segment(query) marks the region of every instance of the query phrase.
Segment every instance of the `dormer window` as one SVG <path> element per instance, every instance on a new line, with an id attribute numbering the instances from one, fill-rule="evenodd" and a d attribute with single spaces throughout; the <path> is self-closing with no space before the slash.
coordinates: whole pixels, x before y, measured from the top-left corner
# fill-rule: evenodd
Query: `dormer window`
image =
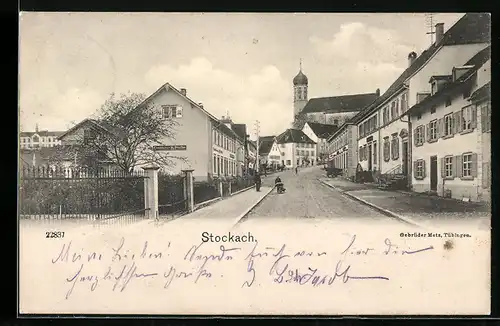
<path id="1" fill-rule="evenodd" d="M 433 95 L 437 93 L 438 89 L 437 81 L 433 81 L 435 82 L 432 82 L 431 87 L 431 95 Z"/>

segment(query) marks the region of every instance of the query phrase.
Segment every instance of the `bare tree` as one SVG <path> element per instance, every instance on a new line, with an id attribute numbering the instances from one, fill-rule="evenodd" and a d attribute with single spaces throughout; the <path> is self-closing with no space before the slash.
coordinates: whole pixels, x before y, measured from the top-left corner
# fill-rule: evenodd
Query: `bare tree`
<path id="1" fill-rule="evenodd" d="M 165 168 L 174 166 L 178 160 L 185 161 L 184 157 L 173 155 L 167 151 L 158 150 L 154 147 L 163 145 L 165 140 L 174 140 L 178 123 L 172 117 L 164 116 L 160 109 L 152 102 L 147 100 L 145 94 L 136 93 L 121 94 L 118 98 L 114 93 L 109 96 L 98 112 L 95 118 L 78 138 L 74 145 L 66 148 L 65 157 L 70 151 L 79 165 L 91 167 L 101 164 L 112 164 L 124 171 L 129 172 L 138 166 L 149 163 L 156 163 Z"/>

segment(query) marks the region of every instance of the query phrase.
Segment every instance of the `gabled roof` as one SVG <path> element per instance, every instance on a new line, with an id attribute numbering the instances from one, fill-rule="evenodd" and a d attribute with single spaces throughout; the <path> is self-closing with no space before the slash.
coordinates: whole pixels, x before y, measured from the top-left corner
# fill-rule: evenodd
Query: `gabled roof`
<path id="1" fill-rule="evenodd" d="M 337 125 L 321 124 L 322 123 L 307 122 L 307 123 L 317 137 L 324 139 L 328 138 L 331 135 L 337 131 L 339 127 Z"/>
<path id="2" fill-rule="evenodd" d="M 275 137 L 276 136 L 262 136 L 260 137 L 259 138 L 259 155 L 264 156 L 269 154 L 271 150 L 274 143 Z"/>
<path id="3" fill-rule="evenodd" d="M 490 14 L 484 13 L 467 13 L 459 20 L 443 35 L 443 39 L 438 43 L 432 45 L 419 56 L 415 60 L 411 66 L 406 69 L 387 90 L 384 94 L 375 100 L 375 102 L 354 117 L 351 121 L 355 123 L 377 110 L 380 105 L 395 95 L 404 85 L 406 80 L 410 78 L 422 68 L 427 62 L 440 48 L 444 46 L 465 44 L 486 43 L 491 42 L 491 18 Z"/>
<path id="4" fill-rule="evenodd" d="M 476 90 L 470 97 L 471 101 L 475 101 L 491 97 L 491 81 L 490 81 Z"/>
<path id="5" fill-rule="evenodd" d="M 113 135 L 122 135 L 123 131 L 118 127 L 111 124 L 103 120 L 99 120 L 88 118 L 86 118 L 59 136 L 58 139 L 59 140 L 63 139 L 65 136 L 76 130 L 86 124 L 90 124 L 93 127 L 109 133 Z"/>
<path id="6" fill-rule="evenodd" d="M 368 93 L 364 94 L 358 94 L 338 96 L 328 97 L 314 98 L 310 99 L 300 113 L 326 112 L 329 113 L 354 112 L 360 111 L 365 107 L 370 104 L 378 97 L 377 93 Z"/>
<path id="7" fill-rule="evenodd" d="M 465 64 L 474 68 L 471 68 L 456 80 L 452 82 L 449 82 L 443 86 L 440 90 L 431 96 L 426 97 L 425 99 L 411 107 L 408 111 L 408 114 L 412 114 L 427 106 L 446 95 L 452 93 L 457 90 L 486 63 L 491 57 L 491 47 L 489 46 L 484 49 L 480 51 L 469 60 Z"/>
<path id="8" fill-rule="evenodd" d="M 246 135 L 246 124 L 232 124 L 232 129 L 241 139 L 245 139 Z"/>
<path id="9" fill-rule="evenodd" d="M 445 81 L 448 82 L 452 80 L 452 75 L 433 75 L 435 76 L 431 76 L 430 80 L 429 78 L 429 83 L 433 82 L 435 80 Z"/>
<path id="10" fill-rule="evenodd" d="M 276 137 L 276 141 L 278 144 L 293 143 L 302 143 L 317 144 L 313 140 L 308 137 L 302 130 L 294 129 L 287 129 L 287 130 L 278 136 Z"/>
<path id="11" fill-rule="evenodd" d="M 66 132 L 62 131 L 56 131 L 40 130 L 42 131 L 34 132 L 20 132 L 20 137 L 31 137 L 36 134 L 42 137 L 53 136 L 57 137 Z"/>

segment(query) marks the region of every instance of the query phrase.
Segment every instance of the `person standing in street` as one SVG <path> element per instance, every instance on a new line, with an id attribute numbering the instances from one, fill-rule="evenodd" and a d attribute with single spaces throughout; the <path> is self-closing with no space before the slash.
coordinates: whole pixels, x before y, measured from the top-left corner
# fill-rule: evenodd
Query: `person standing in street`
<path id="1" fill-rule="evenodd" d="M 297 176 L 298 172 L 298 168 L 296 165 L 295 169 L 295 173 Z"/>
<path id="2" fill-rule="evenodd" d="M 260 172 L 255 172 L 254 181 L 255 181 L 256 191 L 260 192 L 261 182 L 262 182 L 261 179 Z"/>

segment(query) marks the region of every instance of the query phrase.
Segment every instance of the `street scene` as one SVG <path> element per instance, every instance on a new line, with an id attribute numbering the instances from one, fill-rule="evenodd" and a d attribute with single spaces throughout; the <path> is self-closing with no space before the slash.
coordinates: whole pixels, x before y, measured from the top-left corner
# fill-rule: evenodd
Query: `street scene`
<path id="1" fill-rule="evenodd" d="M 20 14 L 18 205 L 20 309 L 23 313 L 229 314 L 286 312 L 292 314 L 365 313 L 483 313 L 488 309 L 492 179 L 491 140 L 491 14 L 485 13 L 343 13 L 319 14 L 44 12 L 33 11 Z"/>

